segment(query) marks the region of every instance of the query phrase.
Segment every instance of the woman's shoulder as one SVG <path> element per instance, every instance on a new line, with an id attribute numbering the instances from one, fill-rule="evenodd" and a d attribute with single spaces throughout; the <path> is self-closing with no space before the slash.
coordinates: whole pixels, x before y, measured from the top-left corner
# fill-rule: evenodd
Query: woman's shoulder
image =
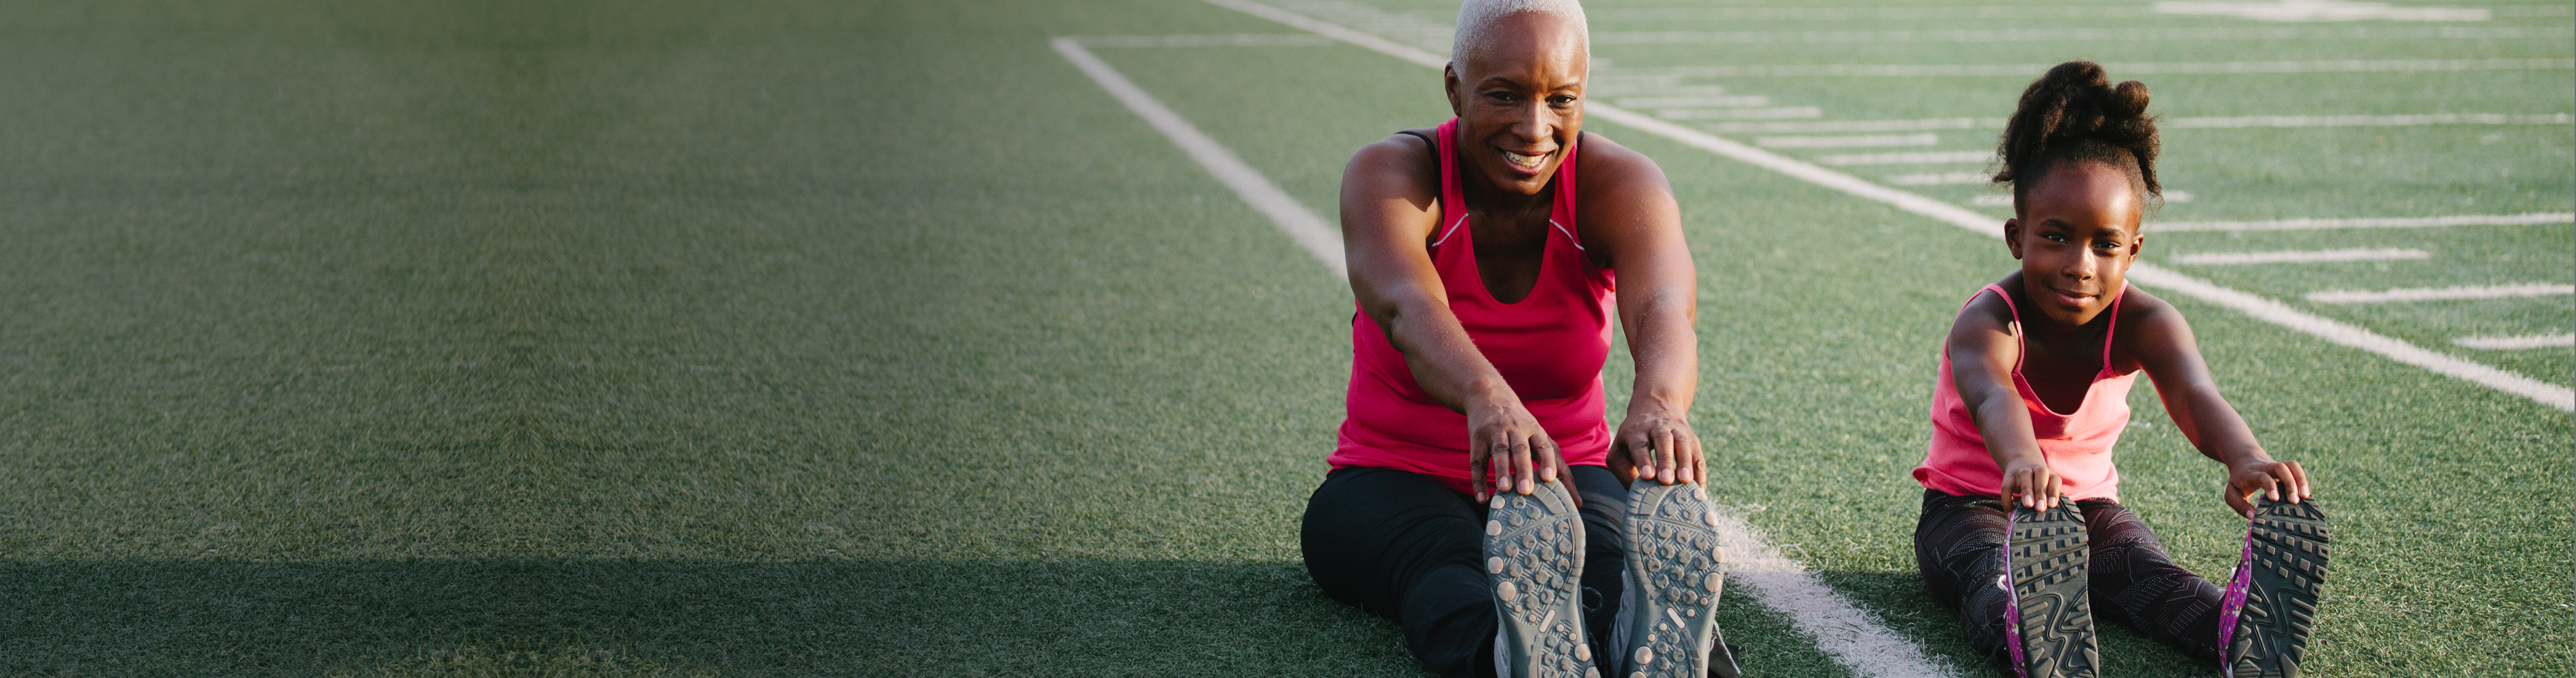
<path id="1" fill-rule="evenodd" d="M 1427 140 L 1437 131 L 1433 128 L 1416 128 L 1397 132 L 1363 146 L 1352 157 L 1345 172 L 1345 185 L 1358 181 L 1359 185 L 1406 194 L 1427 192 L 1436 199 L 1439 189 L 1439 165 L 1434 145 Z"/>

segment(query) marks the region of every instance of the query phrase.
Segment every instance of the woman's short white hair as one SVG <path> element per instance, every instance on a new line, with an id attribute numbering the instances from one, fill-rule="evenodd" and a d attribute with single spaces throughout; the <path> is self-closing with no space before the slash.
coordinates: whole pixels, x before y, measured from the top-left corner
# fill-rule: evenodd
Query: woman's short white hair
<path id="1" fill-rule="evenodd" d="M 1460 10 L 1453 39 L 1452 52 L 1453 63 L 1463 64 L 1488 36 L 1495 20 L 1514 13 L 1533 12 L 1560 17 L 1571 21 L 1577 34 L 1581 37 L 1588 54 L 1588 28 L 1582 6 L 1578 0 L 1465 0 Z"/>

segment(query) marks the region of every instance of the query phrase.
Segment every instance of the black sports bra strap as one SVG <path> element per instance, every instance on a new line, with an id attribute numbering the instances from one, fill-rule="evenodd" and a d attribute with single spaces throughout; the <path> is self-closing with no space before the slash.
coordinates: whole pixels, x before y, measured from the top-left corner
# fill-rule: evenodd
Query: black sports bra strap
<path id="1" fill-rule="evenodd" d="M 1422 140 L 1431 151 L 1431 161 L 1432 175 L 1436 177 L 1440 176 L 1440 169 L 1439 146 L 1435 139 L 1429 135 L 1411 130 L 1404 130 L 1397 133 L 1416 137 Z"/>

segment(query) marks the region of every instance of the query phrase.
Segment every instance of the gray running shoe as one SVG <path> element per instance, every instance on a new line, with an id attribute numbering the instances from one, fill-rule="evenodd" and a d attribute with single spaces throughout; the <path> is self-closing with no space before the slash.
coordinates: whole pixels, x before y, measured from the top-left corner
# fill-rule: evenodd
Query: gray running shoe
<path id="1" fill-rule="evenodd" d="M 1563 484 L 1542 482 L 1530 496 L 1500 491 L 1491 501 L 1483 549 L 1500 623 L 1495 653 L 1498 673 L 1506 678 L 1599 678 L 1585 633 L 1578 601 L 1584 549 L 1584 533 L 1576 506 Z"/>
<path id="2" fill-rule="evenodd" d="M 1621 606 L 1617 617 L 1618 643 L 1627 653 L 1616 665 L 1623 667 L 1615 675 L 1630 678 L 1737 678 L 1741 673 L 1723 642 L 1713 614 L 1723 586 L 1724 557 L 1704 488 L 1696 484 L 1663 485 L 1642 477 L 1631 485 L 1624 523 L 1628 544 Z"/>
<path id="3" fill-rule="evenodd" d="M 2225 653 L 2222 674 L 2230 678 L 2297 678 L 2327 570 L 2329 541 L 2326 518 L 2313 500 L 2292 503 L 2261 500 L 2251 525 L 2240 564 L 2223 597 L 2220 621 L 2220 646 Z"/>
<path id="4" fill-rule="evenodd" d="M 2074 501 L 2068 500 L 2045 512 L 2014 508 L 2008 528 L 2006 587 L 2012 596 L 2006 610 L 2007 642 L 2017 674 L 2022 678 L 2095 678 L 2100 662 L 2088 596 L 2089 540 L 2086 525 Z"/>

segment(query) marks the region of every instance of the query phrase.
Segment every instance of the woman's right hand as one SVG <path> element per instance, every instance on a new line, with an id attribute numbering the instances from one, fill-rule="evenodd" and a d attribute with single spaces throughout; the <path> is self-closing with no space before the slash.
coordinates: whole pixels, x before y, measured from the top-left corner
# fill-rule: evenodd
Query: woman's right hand
<path id="1" fill-rule="evenodd" d="M 2042 511 L 2053 509 L 2059 504 L 2063 490 L 2061 478 L 2041 460 L 2013 460 L 2003 467 L 2000 500 L 2008 507 L 2019 506 Z"/>
<path id="2" fill-rule="evenodd" d="M 1485 502 L 1496 491 L 1514 491 L 1525 495 L 1535 491 L 1537 481 L 1558 481 L 1559 468 L 1563 465 L 1556 445 L 1516 396 L 1506 388 L 1497 393 L 1490 391 L 1471 397 L 1466 413 L 1469 433 L 1470 486 L 1478 502 Z M 1489 472 L 1494 480 L 1488 485 Z"/>

